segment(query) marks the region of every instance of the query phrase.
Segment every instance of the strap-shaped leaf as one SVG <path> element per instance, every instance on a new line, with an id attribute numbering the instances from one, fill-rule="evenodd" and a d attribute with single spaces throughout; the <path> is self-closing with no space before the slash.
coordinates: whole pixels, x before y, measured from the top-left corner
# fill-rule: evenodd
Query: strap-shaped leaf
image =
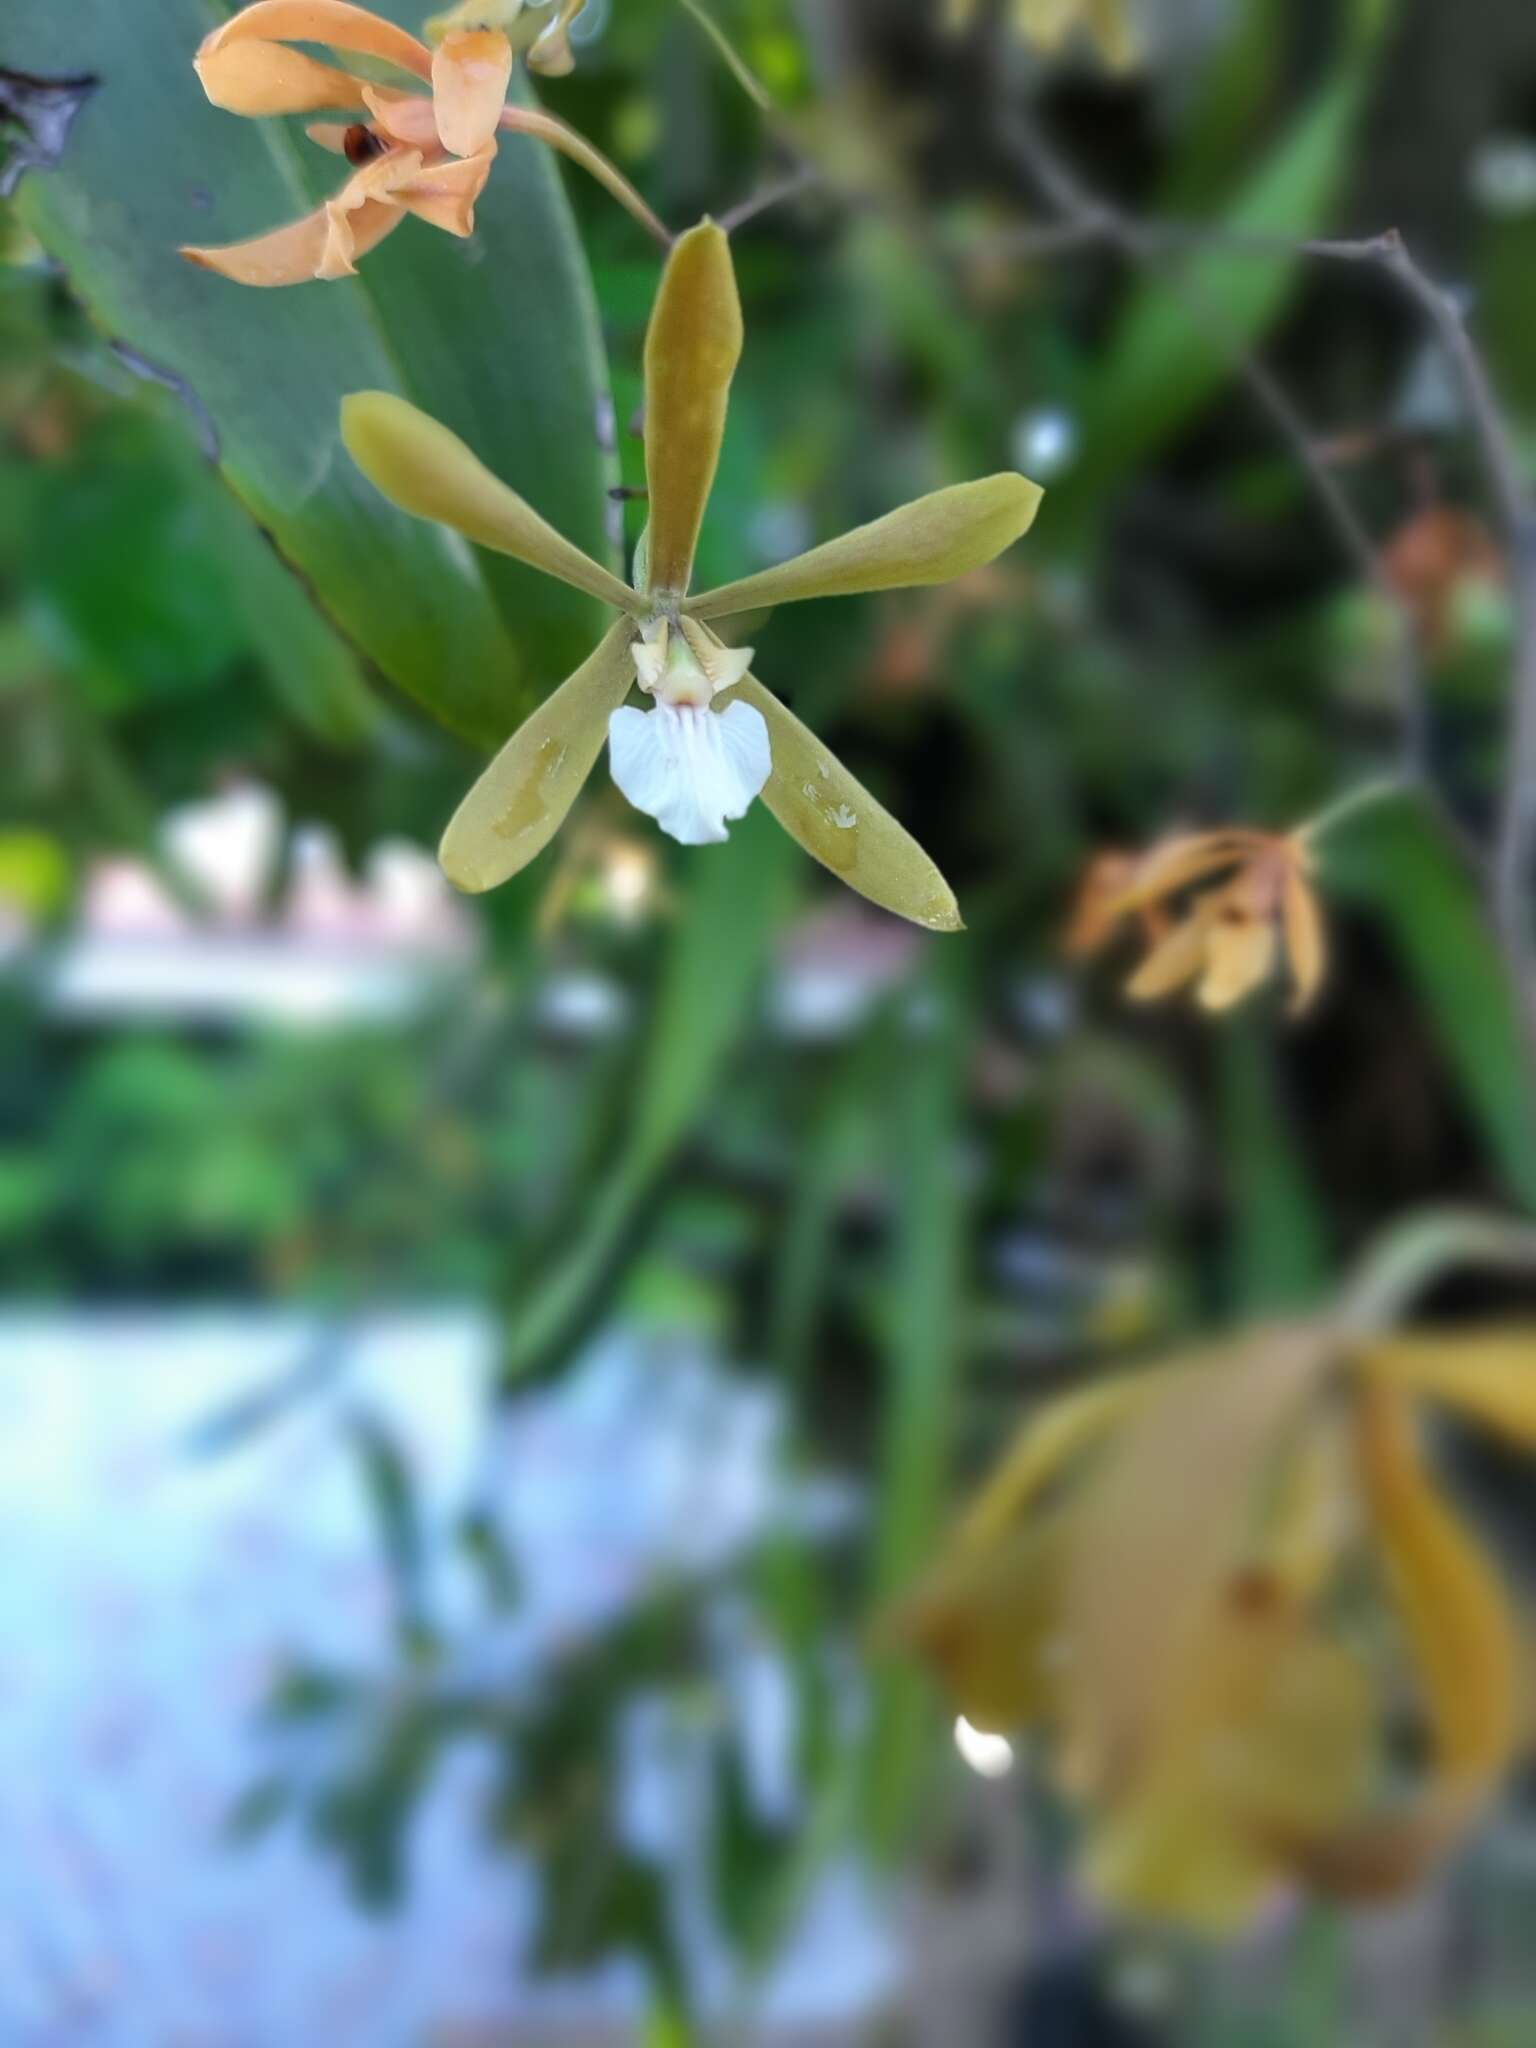
<path id="1" fill-rule="evenodd" d="M 739 698 L 759 709 L 768 726 L 773 767 L 762 798 L 787 833 L 848 886 L 880 906 L 932 930 L 953 931 L 963 927 L 955 896 L 931 858 L 840 762 L 789 710 L 750 674 L 715 700 L 718 709 Z"/>
<path id="2" fill-rule="evenodd" d="M 341 0 L 257 0 L 208 35 L 202 47 L 206 54 L 250 38 L 280 42 L 309 42 L 376 58 L 425 78 L 431 75 L 431 54 L 416 38 L 370 10 Z"/>
<path id="3" fill-rule="evenodd" d="M 230 244 L 313 211 L 339 182 L 335 164 L 293 122 L 241 120 L 209 104 L 191 63 L 216 13 L 208 1 L 5 0 L 4 63 L 44 78 L 89 68 L 99 79 L 55 168 L 23 176 L 13 203 L 99 325 L 177 381 L 219 452 L 219 473 L 344 635 L 433 717 L 489 753 L 592 650 L 610 617 L 590 595 L 396 510 L 361 476 L 340 445 L 339 402 L 357 389 L 395 390 L 444 422 L 576 545 L 609 567 L 605 492 L 616 480 L 601 332 L 586 262 L 556 159 L 544 145 L 508 135 L 477 207 L 474 248 L 408 218 L 340 285 L 306 284 L 259 298 L 182 260 L 179 244 Z M 375 0 L 379 15 L 412 26 L 430 9 L 419 0 Z"/>
<path id="4" fill-rule="evenodd" d="M 418 517 L 439 521 L 478 543 L 501 552 L 624 610 L 640 608 L 635 593 L 553 529 L 516 493 L 492 474 L 462 440 L 409 402 L 385 391 L 350 394 L 341 405 L 342 438 L 354 461 L 374 485 L 396 505 Z"/>
<path id="5" fill-rule="evenodd" d="M 649 501 L 651 590 L 680 594 L 687 589 L 700 527 L 717 467 L 724 430 L 729 387 L 742 347 L 742 320 L 728 238 L 718 226 L 706 221 L 679 238 L 669 255 L 648 330 L 645 351 L 645 442 Z"/>
<path id="6" fill-rule="evenodd" d="M 449 880 L 460 889 L 475 894 L 499 885 L 536 858 L 559 828 L 593 767 L 607 737 L 608 721 L 633 684 L 632 627 L 627 619 L 615 623 L 591 657 L 526 720 L 477 781 L 450 822 L 439 848 L 439 861 Z"/>
<path id="7" fill-rule="evenodd" d="M 690 599 L 685 609 L 699 618 L 712 619 L 791 601 L 941 583 L 987 564 L 1029 530 L 1044 492 L 1039 487 L 1015 472 L 941 489 L 783 564 Z"/>

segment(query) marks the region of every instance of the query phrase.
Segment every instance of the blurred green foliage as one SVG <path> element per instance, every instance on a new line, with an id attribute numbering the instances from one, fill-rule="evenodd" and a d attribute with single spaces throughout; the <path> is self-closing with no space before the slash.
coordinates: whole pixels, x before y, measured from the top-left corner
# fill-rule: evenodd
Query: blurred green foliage
<path id="1" fill-rule="evenodd" d="M 1113 965 L 1069 979 L 1056 944 L 1077 872 L 1099 845 L 1141 846 L 1176 822 L 1295 823 L 1402 755 L 1394 634 L 1233 365 L 1245 345 L 1264 349 L 1383 545 L 1432 505 L 1481 514 L 1474 467 L 1413 313 L 1365 278 L 1210 248 L 1148 276 L 1098 253 L 1018 254 L 1038 215 L 993 119 L 1016 100 L 1120 203 L 1266 235 L 1377 228 L 1465 178 L 1424 80 L 1435 7 L 1232 5 L 1130 82 L 939 38 L 924 0 L 839 7 L 826 35 L 783 0 L 722 0 L 718 13 L 825 180 L 738 237 L 748 337 L 698 576 L 723 581 L 946 481 L 1058 451 L 1039 525 L 1015 556 L 957 591 L 788 609 L 760 631 L 760 670 L 922 837 L 959 888 L 971 934 L 886 964 L 866 926 L 837 926 L 817 956 L 874 991 L 843 1032 L 796 1040 L 768 1002 L 827 887 L 760 816 L 706 855 L 664 848 L 649 917 L 623 928 L 589 891 L 549 937 L 536 927 L 568 848 L 480 907 L 487 955 L 476 982 L 409 1026 L 327 1035 L 61 1027 L 21 972 L 0 1016 L 0 1287 L 20 1298 L 483 1299 L 503 1314 L 505 1381 L 555 1373 L 614 1314 L 699 1327 L 790 1394 L 795 1464 L 839 1463 L 870 1479 L 868 1531 L 830 1561 L 776 1539 L 732 1574 L 794 1674 L 807 1807 L 799 1834 L 768 1840 L 747 1806 L 692 1593 L 669 1587 L 569 1659 L 535 1703 L 455 1690 L 449 1644 L 423 1597 L 408 1456 L 363 1415 L 348 1424 L 397 1586 L 399 1670 L 293 1673 L 272 1704 L 276 1755 L 303 1729 L 309 1762 L 256 1785 L 243 1824 L 300 1813 L 375 1901 L 399 1885 L 412 1803 L 445 1744 L 488 1735 L 500 1762 L 493 1827 L 540 1860 L 551 1967 L 638 1948 L 668 2020 L 687 2003 L 660 1873 L 617 1849 L 611 1827 L 612 1727 L 637 1689 L 659 1687 L 712 1729 L 720 1791 L 710 1847 L 720 1911 L 748 1972 L 770 1955 L 819 1859 L 854 1833 L 886 1855 L 949 1847 L 931 1700 L 904 1674 L 872 1674 L 867 1740 L 836 1725 L 825 1661 L 922 1556 L 958 1482 L 1032 1396 L 1187 1329 L 1312 1304 L 1380 1224 L 1428 1200 L 1536 1205 L 1536 1103 L 1474 856 L 1499 803 L 1509 602 L 1498 577 L 1463 577 L 1421 663 L 1432 789 L 1358 813 L 1325 847 L 1334 968 L 1317 1017 L 1293 1029 L 1271 999 L 1227 1022 L 1125 1009 Z M 254 774 L 358 857 L 386 831 L 433 844 L 471 758 L 417 706 L 477 744 L 499 738 L 585 643 L 579 599 L 543 613 L 511 564 L 460 560 L 317 460 L 343 388 L 396 382 L 454 426 L 575 540 L 606 546 L 610 472 L 641 485 L 638 354 L 656 263 L 631 222 L 520 142 L 506 147 L 470 257 L 408 225 L 350 283 L 254 297 L 177 267 L 174 241 L 264 225 L 311 187 L 284 144 L 204 107 L 185 64 L 206 9 L 98 3 L 0 29 L 0 60 L 57 70 L 118 56 L 145 89 L 132 185 L 121 180 L 105 92 L 86 103 L 62 170 L 26 176 L 0 271 L 0 888 L 63 923 L 69 882 L 105 851 L 151 857 L 169 804 Z M 723 208 L 781 170 L 784 152 L 688 16 L 665 0 L 618 0 L 605 34 L 547 94 L 678 222 Z M 1493 218 L 1463 197 L 1440 261 L 1479 285 L 1480 332 L 1525 436 L 1536 435 L 1530 214 Z M 1317 2041 L 1341 1994 L 1325 1924 L 1303 1937 L 1292 2010 L 1251 2022 L 1192 1969 L 1185 2010 L 1222 2043 Z M 576 1043 L 539 1018 L 537 990 L 562 971 L 610 977 L 638 1027 Z M 515 1569 L 470 1507 L 461 1532 L 491 1617 L 516 1599 Z M 208 414 L 225 474 L 348 630 L 325 623 L 208 463 Z M 1394 183 L 1382 129 L 1413 134 L 1420 183 Z M 603 343 L 612 368 L 617 459 L 600 442 Z M 134 372 L 148 361 L 192 386 L 197 408 Z M 587 817 L 600 840 L 616 815 L 597 791 Z"/>

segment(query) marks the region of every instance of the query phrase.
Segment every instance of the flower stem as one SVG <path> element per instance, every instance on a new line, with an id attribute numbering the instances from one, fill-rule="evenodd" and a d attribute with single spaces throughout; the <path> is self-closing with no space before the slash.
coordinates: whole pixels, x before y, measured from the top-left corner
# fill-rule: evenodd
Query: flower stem
<path id="1" fill-rule="evenodd" d="M 663 249 L 671 249 L 674 237 L 612 161 L 569 124 L 541 110 L 509 105 L 503 108 L 499 123 L 502 128 L 543 142 L 581 166 L 614 197 Z"/>
<path id="2" fill-rule="evenodd" d="M 1497 1271 L 1524 1272 L 1536 1270 L 1536 1228 L 1515 1220 L 1474 1211 L 1449 1209 L 1429 1211 L 1411 1218 L 1391 1232 L 1368 1255 L 1345 1292 L 1338 1311 L 1340 1326 L 1353 1335 L 1374 1335 L 1394 1326 L 1408 1311 L 1416 1297 L 1455 1268 L 1468 1267 Z"/>
<path id="3" fill-rule="evenodd" d="M 1323 837 L 1359 811 L 1391 796 L 1406 793 L 1413 785 L 1400 775 L 1374 778 L 1347 791 L 1298 829 L 1297 836 L 1311 842 Z"/>

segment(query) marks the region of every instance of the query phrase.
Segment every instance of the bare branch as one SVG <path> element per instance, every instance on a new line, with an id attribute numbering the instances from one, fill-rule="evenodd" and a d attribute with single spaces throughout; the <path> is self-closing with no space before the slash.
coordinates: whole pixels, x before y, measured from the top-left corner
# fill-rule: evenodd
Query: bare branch
<path id="1" fill-rule="evenodd" d="M 1378 261 L 1397 238 L 1385 237 L 1354 243 L 1298 244 L 1268 237 L 1232 236 L 1197 226 L 1141 220 L 1093 193 L 1053 151 L 1029 118 L 1014 112 L 1007 121 L 1003 140 L 1058 218 L 1050 227 L 1027 231 L 1019 242 L 1033 253 L 1055 253 L 1040 238 L 1055 236 L 1057 249 L 1089 245 L 1111 248 L 1148 271 L 1170 256 L 1212 246 L 1232 248 L 1248 254 L 1329 254 Z M 1229 337 L 1234 367 L 1300 463 L 1347 557 L 1383 603 L 1394 621 L 1402 751 L 1406 772 L 1424 774 L 1427 724 L 1416 630 L 1413 619 L 1384 566 L 1380 553 L 1295 403 L 1261 358 L 1236 337 L 1222 307 L 1186 279 L 1183 288 L 1198 300 L 1200 320 Z"/>

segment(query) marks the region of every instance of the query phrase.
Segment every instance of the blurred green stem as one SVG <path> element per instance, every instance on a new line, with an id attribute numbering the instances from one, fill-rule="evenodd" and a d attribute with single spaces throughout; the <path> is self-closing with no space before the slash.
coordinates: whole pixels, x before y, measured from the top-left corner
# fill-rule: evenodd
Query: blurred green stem
<path id="1" fill-rule="evenodd" d="M 1406 793 L 1415 786 L 1401 776 L 1384 776 L 1371 779 L 1347 790 L 1300 828 L 1299 836 L 1309 841 L 1316 841 L 1373 804 Z"/>
<path id="2" fill-rule="evenodd" d="M 1442 1210 L 1418 1214 L 1389 1232 L 1369 1253 L 1340 1303 L 1339 1322 L 1353 1335 L 1375 1334 L 1396 1324 L 1409 1310 L 1417 1296 L 1455 1269 L 1466 1266 L 1536 1274 L 1536 1228 L 1482 1211 Z"/>

